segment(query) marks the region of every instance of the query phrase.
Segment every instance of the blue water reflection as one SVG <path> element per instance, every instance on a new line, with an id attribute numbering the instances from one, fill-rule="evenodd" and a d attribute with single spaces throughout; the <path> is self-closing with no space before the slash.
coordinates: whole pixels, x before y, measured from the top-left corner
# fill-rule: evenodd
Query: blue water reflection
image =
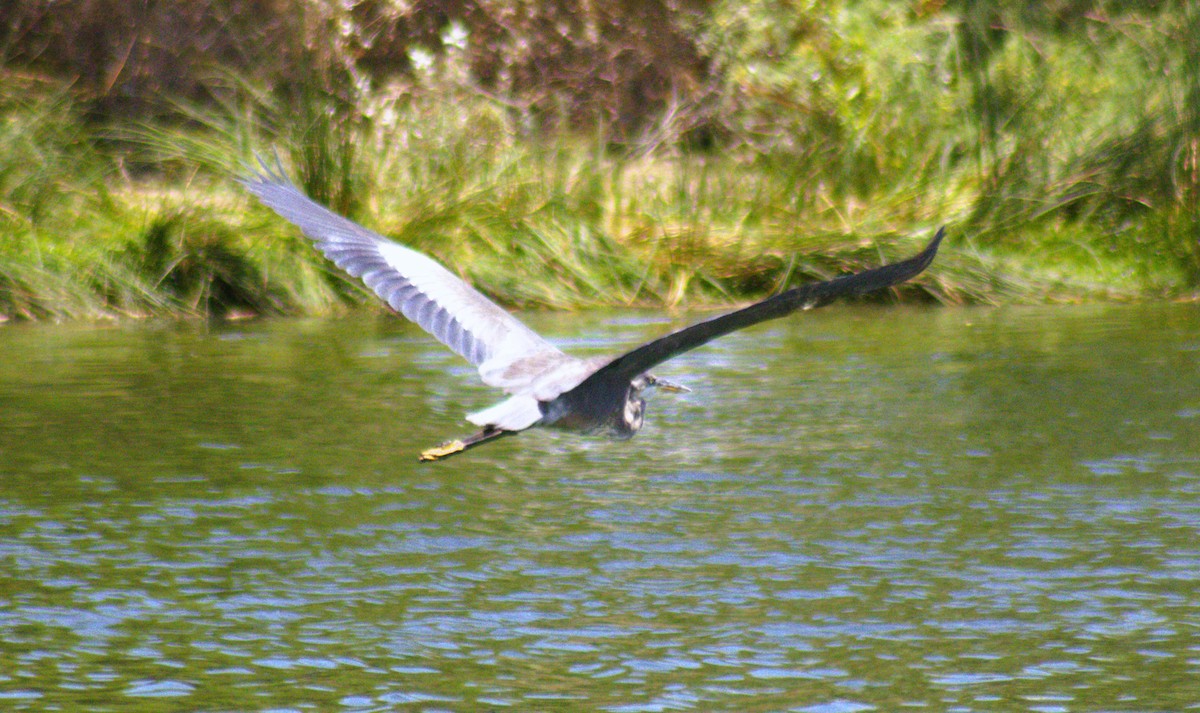
<path id="1" fill-rule="evenodd" d="M 460 415 L 492 398 L 462 366 L 402 324 L 370 319 L 250 324 L 213 332 L 196 327 L 42 328 L 0 330 L 0 707 L 16 710 L 788 710 L 834 713 L 875 710 L 1186 710 L 1200 702 L 1200 402 L 1200 311 L 1193 304 L 1004 310 L 838 309 L 738 335 L 678 360 L 662 372 L 695 388 L 691 396 L 655 398 L 645 432 L 626 444 L 530 433 L 434 466 L 417 465 L 415 452 L 463 429 Z M 661 320 L 532 314 L 538 328 L 590 351 L 658 334 Z"/>

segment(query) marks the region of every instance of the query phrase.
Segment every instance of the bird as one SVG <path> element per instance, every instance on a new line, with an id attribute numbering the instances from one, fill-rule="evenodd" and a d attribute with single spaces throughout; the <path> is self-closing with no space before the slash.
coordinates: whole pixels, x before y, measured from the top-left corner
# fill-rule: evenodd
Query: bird
<path id="1" fill-rule="evenodd" d="M 420 462 L 437 461 L 533 427 L 549 427 L 625 440 L 643 427 L 647 397 L 652 391 L 687 392 L 688 388 L 648 373 L 659 364 L 726 334 L 797 312 L 821 307 L 843 297 L 859 295 L 897 285 L 921 273 L 932 263 L 946 231 L 943 225 L 922 251 L 903 261 L 792 288 L 745 307 L 687 326 L 614 357 L 577 358 L 566 354 L 429 256 L 386 238 L 334 212 L 307 196 L 288 178 L 278 158 L 273 167 L 259 157 L 259 167 L 246 172 L 238 181 L 261 203 L 300 229 L 331 262 L 353 277 L 359 278 L 383 301 L 476 367 L 483 382 L 508 394 L 504 401 L 465 416 L 479 430 L 470 436 L 447 441 L 419 453 Z"/>

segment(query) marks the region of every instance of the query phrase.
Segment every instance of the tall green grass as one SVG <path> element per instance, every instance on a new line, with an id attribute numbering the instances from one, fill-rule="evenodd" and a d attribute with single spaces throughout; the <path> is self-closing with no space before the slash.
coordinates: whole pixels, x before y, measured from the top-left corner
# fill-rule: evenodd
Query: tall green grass
<path id="1" fill-rule="evenodd" d="M 668 151 L 631 155 L 611 150 L 602 137 L 559 136 L 549 141 L 529 141 L 513 130 L 503 109 L 475 96 L 395 102 L 387 124 L 343 123 L 319 116 L 290 135 L 272 138 L 230 116 L 209 126 L 164 129 L 143 127 L 121 136 L 139 149 L 126 155 L 132 176 L 99 153 L 80 171 L 76 161 L 13 162 L 39 168 L 4 194 L 6 236 L 0 279 L 0 309 L 9 319 L 165 315 L 221 317 L 337 310 L 374 301 L 361 287 L 329 268 L 296 231 L 241 193 L 235 179 L 252 169 L 255 149 L 270 161 L 276 151 L 301 187 L 349 216 L 437 258 L 507 306 L 565 308 L 623 305 L 712 305 L 756 298 L 802 280 L 820 279 L 894 259 L 918 248 L 943 216 L 894 202 L 871 206 L 831 205 L 811 213 L 795 202 L 794 187 L 807 179 L 798 168 L 767 168 L 752 158 Z M 977 251 L 949 249 L 939 262 L 939 269 L 906 291 L 945 301 L 970 302 L 1036 297 L 1037 282 L 1014 280 Z M 62 126 L 71 121 L 70 104 L 56 101 L 39 107 L 32 127 L 50 112 Z M 37 200 L 38 185 L 53 185 L 57 201 Z"/>
<path id="2" fill-rule="evenodd" d="M 595 130 L 542 131 L 519 101 L 479 90 L 453 51 L 418 71 L 412 82 L 321 90 L 326 81 L 277 92 L 233 72 L 219 75 L 225 87 L 205 103 L 172 102 L 167 122 L 98 125 L 84 119 L 81 99 L 58 84 L 5 71 L 0 93 L 0 313 L 8 319 L 167 315 L 230 316 L 339 310 L 376 302 L 364 289 L 330 269 L 295 230 L 245 196 L 235 179 L 277 153 L 304 192 L 360 222 L 441 260 L 505 305 L 564 309 L 618 305 L 715 305 L 753 299 L 794 284 L 892 260 L 915 250 L 943 222 L 952 236 L 934 268 L 902 292 L 947 302 L 1071 300 L 1188 293 L 1200 285 L 1200 64 L 1200 15 L 1187 3 L 1152 18 L 1094 15 L 1088 32 L 1065 31 L 994 2 L 955 14 L 880 2 L 826 2 L 784 13 L 770 0 L 716 4 L 697 34 L 716 64 L 702 108 L 686 102 L 619 141 L 599 121 Z M 711 120 L 698 135 L 694 118 L 701 113 Z"/>

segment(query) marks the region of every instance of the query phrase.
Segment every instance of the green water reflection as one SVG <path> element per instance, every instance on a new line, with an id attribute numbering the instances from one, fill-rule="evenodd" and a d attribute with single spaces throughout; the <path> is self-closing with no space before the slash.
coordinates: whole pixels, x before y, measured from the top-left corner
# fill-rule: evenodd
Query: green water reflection
<path id="1" fill-rule="evenodd" d="M 1187 710 L 1200 697 L 1200 305 L 1145 305 L 992 310 L 837 308 L 738 334 L 658 370 L 694 388 L 692 395 L 655 397 L 643 433 L 625 444 L 543 433 L 524 434 L 433 466 L 415 463 L 420 449 L 468 430 L 460 415 L 493 399 L 465 364 L 404 323 L 383 319 L 266 322 L 230 326 L 4 327 L 0 335 L 0 710 L 796 710 L 823 713 L 876 710 Z M 675 325 L 642 314 L 529 315 L 532 325 L 580 353 L 614 351 Z"/>

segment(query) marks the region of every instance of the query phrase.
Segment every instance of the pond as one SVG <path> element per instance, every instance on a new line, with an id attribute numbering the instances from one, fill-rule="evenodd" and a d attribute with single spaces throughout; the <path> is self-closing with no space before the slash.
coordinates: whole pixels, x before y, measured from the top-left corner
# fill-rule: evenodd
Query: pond
<path id="1" fill-rule="evenodd" d="M 471 431 L 461 415 L 496 400 L 467 364 L 400 319 L 279 320 L 222 325 L 6 326 L 0 329 L 0 710 L 116 711 L 374 710 L 781 711 L 1177 711 L 1200 708 L 1200 304 L 1150 304 L 989 309 L 841 306 L 735 333 L 655 370 L 694 392 L 654 395 L 643 432 L 627 443 L 532 431 L 435 464 L 417 464 L 420 450 Z M 530 325 L 577 354 L 615 352 L 687 321 L 636 313 L 525 314 Z"/>

